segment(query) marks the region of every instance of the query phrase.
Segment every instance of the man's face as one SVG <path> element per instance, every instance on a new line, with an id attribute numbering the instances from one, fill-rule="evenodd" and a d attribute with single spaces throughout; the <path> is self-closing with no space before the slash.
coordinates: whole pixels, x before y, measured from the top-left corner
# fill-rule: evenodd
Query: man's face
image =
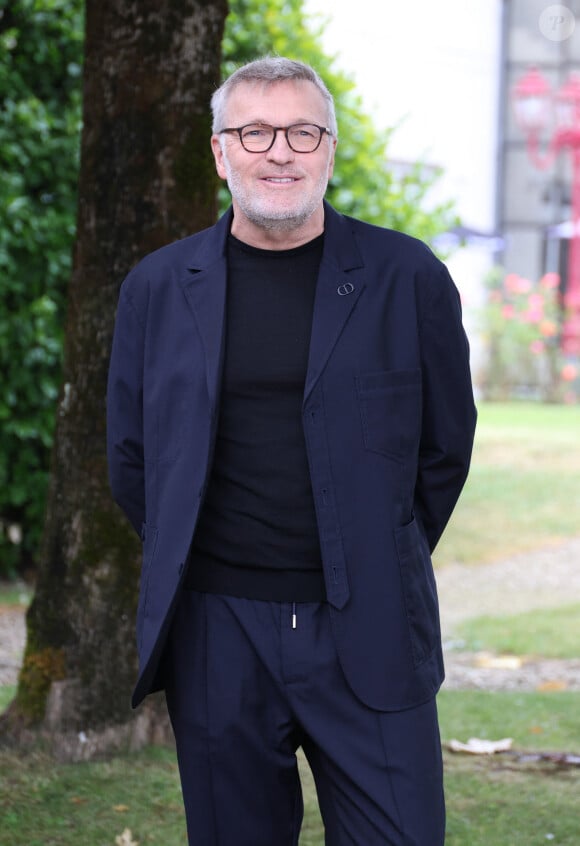
<path id="1" fill-rule="evenodd" d="M 283 132 L 278 132 L 272 148 L 263 154 L 245 151 L 236 132 L 212 136 L 212 147 L 219 177 L 226 179 L 232 195 L 234 211 L 233 233 L 242 240 L 259 245 L 265 234 L 292 234 L 292 241 L 306 241 L 321 233 L 324 219 L 322 201 L 333 168 L 336 140 L 325 133 L 317 150 L 311 153 L 295 153 L 289 146 Z M 267 85 L 260 83 L 241 83 L 231 92 L 226 109 L 226 127 L 236 127 L 256 123 L 285 127 L 299 123 L 309 123 L 326 126 L 328 122 L 326 101 L 313 84 L 302 80 L 288 80 Z"/>

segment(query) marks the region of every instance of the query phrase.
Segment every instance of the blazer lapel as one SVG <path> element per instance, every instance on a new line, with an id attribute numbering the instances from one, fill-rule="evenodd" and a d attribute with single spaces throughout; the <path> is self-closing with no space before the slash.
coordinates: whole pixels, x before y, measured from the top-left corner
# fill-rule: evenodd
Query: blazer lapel
<path id="1" fill-rule="evenodd" d="M 227 277 L 226 242 L 230 227 L 231 211 L 222 216 L 215 226 L 206 231 L 206 236 L 189 265 L 187 273 L 182 282 L 182 289 L 192 313 L 205 350 L 206 377 L 208 393 L 212 410 L 217 407 L 220 387 L 221 366 L 223 357 L 226 290 Z"/>
<path id="2" fill-rule="evenodd" d="M 329 357 L 365 286 L 361 270 L 363 263 L 347 219 L 342 216 L 325 202 L 325 245 L 316 290 L 307 373 L 304 394 L 305 403 L 323 371 Z"/>

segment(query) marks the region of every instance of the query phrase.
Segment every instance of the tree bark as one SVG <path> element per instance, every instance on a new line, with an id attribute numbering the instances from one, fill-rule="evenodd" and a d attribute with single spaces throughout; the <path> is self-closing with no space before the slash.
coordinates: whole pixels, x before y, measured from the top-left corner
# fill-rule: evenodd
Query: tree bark
<path id="1" fill-rule="evenodd" d="M 133 633 L 141 555 L 137 537 L 110 497 L 105 452 L 105 390 L 115 310 L 120 283 L 133 263 L 149 251 L 214 223 L 216 215 L 216 177 L 209 144 L 210 128 L 209 98 L 219 81 L 221 42 L 228 0 L 87 0 L 83 123 L 77 228 L 66 331 L 64 382 L 59 402 L 47 511 L 36 592 L 27 616 L 27 645 L 16 697 L 5 719 L 3 735 L 23 737 L 39 731 L 52 739 L 62 758 L 82 758 L 115 746 L 148 741 L 156 724 L 145 708 L 137 721 L 128 702 L 137 669 Z"/>

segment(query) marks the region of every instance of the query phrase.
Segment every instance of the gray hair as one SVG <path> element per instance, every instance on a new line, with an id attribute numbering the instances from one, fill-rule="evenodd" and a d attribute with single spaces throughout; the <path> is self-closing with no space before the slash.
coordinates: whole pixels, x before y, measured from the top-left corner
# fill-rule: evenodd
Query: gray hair
<path id="1" fill-rule="evenodd" d="M 211 99 L 211 106 L 213 117 L 212 131 L 215 133 L 224 128 L 225 114 L 228 99 L 231 93 L 237 85 L 246 82 L 262 82 L 267 85 L 288 80 L 304 80 L 313 83 L 323 97 L 327 105 L 328 113 L 328 127 L 337 138 L 337 124 L 333 97 L 323 81 L 313 68 L 301 62 L 282 57 L 264 57 L 242 66 L 231 74 L 214 93 Z"/>

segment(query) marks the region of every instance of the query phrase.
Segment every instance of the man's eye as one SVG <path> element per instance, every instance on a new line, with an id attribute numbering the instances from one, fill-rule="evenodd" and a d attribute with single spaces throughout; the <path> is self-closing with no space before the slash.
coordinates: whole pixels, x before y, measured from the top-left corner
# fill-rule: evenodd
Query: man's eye
<path id="1" fill-rule="evenodd" d="M 297 126 L 291 130 L 291 137 L 309 138 L 310 139 L 316 137 L 316 131 L 314 127 L 306 126 Z"/>
<path id="2" fill-rule="evenodd" d="M 259 139 L 267 137 L 269 135 L 268 131 L 262 128 L 254 128 L 250 129 L 244 130 L 243 134 L 244 138 L 253 139 Z"/>

